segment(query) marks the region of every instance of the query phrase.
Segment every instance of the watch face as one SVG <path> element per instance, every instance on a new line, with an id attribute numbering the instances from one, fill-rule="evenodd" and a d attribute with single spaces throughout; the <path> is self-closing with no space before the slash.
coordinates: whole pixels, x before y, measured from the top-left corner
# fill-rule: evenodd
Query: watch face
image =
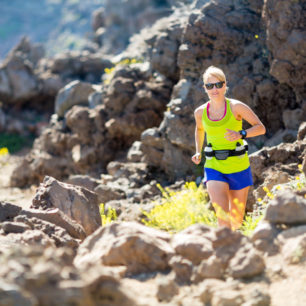
<path id="1" fill-rule="evenodd" d="M 245 130 L 241 130 L 240 133 L 242 136 L 242 137 L 246 137 L 247 133 Z"/>

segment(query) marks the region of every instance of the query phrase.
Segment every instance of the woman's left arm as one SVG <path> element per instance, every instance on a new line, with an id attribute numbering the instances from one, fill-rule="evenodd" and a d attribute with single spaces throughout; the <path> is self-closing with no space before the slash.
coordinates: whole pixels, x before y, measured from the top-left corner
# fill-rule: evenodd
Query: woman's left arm
<path id="1" fill-rule="evenodd" d="M 241 102 L 237 101 L 238 102 L 233 103 L 232 108 L 233 113 L 237 120 L 245 119 L 251 126 L 250 128 L 246 129 L 247 134 L 246 138 L 253 137 L 265 134 L 266 130 L 263 124 L 258 117 L 252 110 L 250 107 L 245 104 Z M 242 137 L 239 132 L 234 131 L 227 129 L 227 131 L 225 135 L 225 138 L 230 141 L 235 141 L 242 138 Z"/>

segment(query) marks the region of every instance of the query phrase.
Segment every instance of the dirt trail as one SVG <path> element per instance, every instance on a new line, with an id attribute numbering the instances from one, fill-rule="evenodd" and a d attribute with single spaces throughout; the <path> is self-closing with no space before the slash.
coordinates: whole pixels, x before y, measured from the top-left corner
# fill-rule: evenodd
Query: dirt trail
<path id="1" fill-rule="evenodd" d="M 18 205 L 24 208 L 29 208 L 37 186 L 31 186 L 31 188 L 23 189 L 18 188 L 9 186 L 9 182 L 10 176 L 19 160 L 26 154 L 26 151 L 22 151 L 22 152 L 15 155 L 5 156 L 7 157 L 1 157 L 0 162 L 0 201 L 5 201 L 13 204 Z"/>

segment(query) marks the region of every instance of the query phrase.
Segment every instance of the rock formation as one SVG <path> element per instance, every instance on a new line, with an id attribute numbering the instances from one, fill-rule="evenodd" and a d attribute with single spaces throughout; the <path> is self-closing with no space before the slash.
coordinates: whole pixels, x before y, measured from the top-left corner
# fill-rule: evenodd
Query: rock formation
<path id="1" fill-rule="evenodd" d="M 278 304 L 280 300 L 297 306 L 305 294 L 304 281 L 306 253 L 306 198 L 289 190 L 279 192 L 269 205 L 264 218 L 250 238 L 226 228 L 216 229 L 197 224 L 173 235 L 133 222 L 117 222 L 98 228 L 83 241 L 73 238 L 72 232 L 64 230 L 70 222 L 69 202 L 62 203 L 65 217 L 58 213 L 49 218 L 41 209 L 24 210 L 7 203 L 0 203 L 0 239 L 1 243 L 0 260 L 3 263 L 0 268 L 0 289 L 1 303 L 12 304 L 25 303 L 31 305 L 41 304 L 52 305 L 54 298 L 63 304 L 110 305 L 130 305 L 157 304 L 168 301 L 172 305 L 190 304 L 194 305 L 203 303 L 214 305 L 226 304 L 239 305 L 246 303 L 265 305 Z M 294 292 L 294 298 L 283 290 L 283 282 L 290 283 L 290 293 Z M 42 192 L 38 189 L 33 205 Z M 50 190 L 46 199 L 52 199 L 52 190 Z M 78 187 L 69 187 L 74 192 L 79 192 Z M 75 201 L 70 209 L 77 205 Z M 67 220 L 65 226 L 61 220 Z M 63 183 L 53 181 L 59 185 Z"/>
<path id="2" fill-rule="evenodd" d="M 23 39 L 0 65 L 0 132 L 35 132 L 37 137 L 31 150 L 16 167 L 10 178 L 11 187 L 23 187 L 40 184 L 32 201 L 32 207 L 27 209 L 5 202 L 0 202 L 0 305 L 54 305 L 55 299 L 59 304 L 92 305 L 157 305 L 163 303 L 174 305 L 261 305 L 298 304 L 305 295 L 305 287 L 306 233 L 306 211 L 305 188 L 294 191 L 286 186 L 300 170 L 306 173 L 306 116 L 305 89 L 303 85 L 305 22 L 303 1 L 240 1 L 214 0 L 180 1 L 181 7 L 169 9 L 177 1 L 136 1 L 131 2 L 118 1 L 115 13 L 107 0 L 105 9 L 94 12 L 92 24 L 100 49 L 62 53 L 47 59 L 42 48 Z M 247 210 L 251 211 L 256 198 L 265 198 L 263 187 L 271 188 L 279 183 L 285 189 L 278 192 L 273 200 L 266 197 L 267 207 L 264 217 L 250 238 L 224 228 L 212 228 L 197 224 L 173 235 L 142 225 L 143 210 L 150 210 L 160 199 L 157 183 L 179 189 L 185 180 L 201 181 L 202 165 L 195 167 L 190 159 L 194 151 L 194 109 L 207 99 L 203 90 L 202 73 L 210 65 L 221 66 L 227 75 L 229 87 L 228 95 L 244 102 L 256 112 L 267 128 L 267 135 L 249 140 L 250 158 L 255 184 L 249 198 Z M 105 212 L 114 209 L 118 216 L 117 222 L 101 226 L 100 203 L 104 204 Z M 29 123 L 39 111 L 49 118 L 45 127 Z M 30 113 L 27 123 L 14 116 L 21 109 Z M 126 20 L 125 10 L 135 9 L 135 20 Z M 290 295 L 283 287 L 291 282 Z M 126 37 L 133 35 L 126 49 Z M 109 55 L 112 46 L 115 54 Z"/>

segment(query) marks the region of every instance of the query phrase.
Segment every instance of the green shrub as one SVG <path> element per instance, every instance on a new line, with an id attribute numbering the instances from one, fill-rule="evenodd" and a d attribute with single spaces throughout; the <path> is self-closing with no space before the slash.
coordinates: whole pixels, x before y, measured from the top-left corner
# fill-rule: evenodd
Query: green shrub
<path id="1" fill-rule="evenodd" d="M 16 134 L 0 133 L 0 148 L 2 148 L 4 147 L 8 149 L 9 153 L 15 153 L 21 150 L 23 147 L 32 145 L 33 140 L 34 139 L 29 136 L 27 137 Z"/>

